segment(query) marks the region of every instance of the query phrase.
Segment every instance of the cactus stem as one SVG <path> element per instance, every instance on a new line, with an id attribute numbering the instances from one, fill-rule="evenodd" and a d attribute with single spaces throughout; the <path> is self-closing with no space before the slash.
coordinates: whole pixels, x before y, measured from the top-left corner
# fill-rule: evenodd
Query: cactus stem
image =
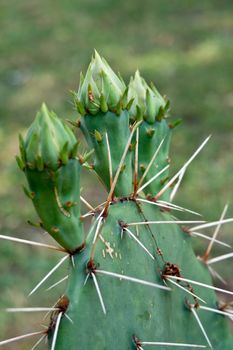
<path id="1" fill-rule="evenodd" d="M 200 309 L 216 313 L 230 317 L 228 316 L 232 316 L 230 313 L 222 311 L 221 310 L 208 307 L 200 305 L 199 307 Z"/>
<path id="2" fill-rule="evenodd" d="M 55 350 L 56 343 L 58 332 L 59 327 L 63 313 L 61 312 L 60 312 L 57 317 L 56 324 L 53 337 L 52 343 L 51 350 Z"/>
<path id="3" fill-rule="evenodd" d="M 225 279 L 215 270 L 210 266 L 208 266 L 208 268 L 210 272 L 213 277 L 214 278 L 218 279 L 220 282 L 226 285 L 227 285 L 227 283 Z"/>
<path id="4" fill-rule="evenodd" d="M 190 280 L 192 279 L 187 279 L 182 277 L 176 276 L 169 276 L 169 280 L 171 278 L 173 279 L 182 281 L 198 285 L 199 286 L 221 292 L 227 294 L 233 295 L 233 292 L 228 290 L 223 289 L 209 285 L 202 283 L 198 281 Z"/>
<path id="5" fill-rule="evenodd" d="M 54 288 L 58 285 L 64 281 L 68 279 L 69 275 L 66 275 L 65 277 L 61 279 L 57 282 L 52 285 L 48 288 L 47 287 L 46 291 L 49 291 Z"/>
<path id="6" fill-rule="evenodd" d="M 181 289 L 190 294 L 204 303 L 206 303 L 205 301 L 194 293 L 190 291 L 184 287 L 172 280 L 168 278 L 167 279 L 167 280 Z"/>
<path id="7" fill-rule="evenodd" d="M 62 265 L 69 256 L 70 255 L 67 255 L 61 259 L 53 268 L 54 269 L 51 269 L 47 275 L 37 284 L 29 294 L 28 296 L 30 296 L 35 293 L 36 290 L 50 277 L 53 273 L 54 272 Z"/>
<path id="8" fill-rule="evenodd" d="M 93 279 L 96 290 L 99 298 L 102 309 L 104 314 L 106 315 L 106 310 L 102 295 L 99 287 L 97 279 L 95 275 L 95 273 L 91 272 L 91 275 Z"/>
<path id="9" fill-rule="evenodd" d="M 34 345 L 31 349 L 31 350 L 35 350 L 40 343 L 47 337 L 47 334 L 43 334 L 45 335 L 41 335 L 43 336 L 39 338 L 39 339 Z"/>
<path id="10" fill-rule="evenodd" d="M 95 211 L 94 207 L 85 199 L 81 196 L 80 195 L 80 199 L 91 211 Z"/>
<path id="11" fill-rule="evenodd" d="M 0 342 L 0 346 L 8 344 L 20 340 L 31 337 L 43 334 L 44 335 L 45 335 L 45 331 L 36 331 L 38 332 L 34 332 L 22 335 L 12 338 L 5 340 Z"/>
<path id="12" fill-rule="evenodd" d="M 95 272 L 95 273 L 109 276 L 120 279 L 121 280 L 126 280 L 131 282 L 140 284 L 148 286 L 165 290 L 170 291 L 171 291 L 171 288 L 161 285 L 148 281 L 125 275 L 112 272 L 103 270 L 96 269 Z"/>
<path id="13" fill-rule="evenodd" d="M 141 123 L 141 121 L 134 124 L 134 125 L 131 132 L 127 142 L 121 159 L 119 163 L 118 168 L 115 175 L 113 182 L 108 195 L 104 210 L 104 214 L 105 216 L 107 212 L 110 204 L 112 200 L 115 187 L 119 176 L 127 154 L 129 148 L 131 143 L 131 141 L 135 131 L 137 128 Z"/>
<path id="14" fill-rule="evenodd" d="M 217 225 L 212 237 L 212 238 L 205 252 L 202 257 L 202 260 L 205 262 L 207 262 L 208 259 L 212 249 L 214 243 L 216 239 L 221 227 L 221 223 L 224 218 L 226 213 L 228 209 L 228 205 L 226 204 L 221 215 L 220 219 L 220 223 Z"/>
<path id="15" fill-rule="evenodd" d="M 140 192 L 152 182 L 157 178 L 163 173 L 171 166 L 169 164 L 167 165 L 160 171 L 156 174 L 142 186 L 137 190 L 137 195 Z"/>
<path id="16" fill-rule="evenodd" d="M 164 140 L 163 138 L 159 145 L 155 151 L 155 152 L 152 157 L 147 167 L 143 173 L 143 174 L 139 182 L 138 187 L 142 187 L 141 186 L 145 177 L 149 171 L 155 160 L 157 155 L 158 155 L 159 152 L 161 147 L 164 142 L 165 138 Z"/>
<path id="17" fill-rule="evenodd" d="M 210 348 L 212 349 L 212 345 L 206 332 L 204 328 L 196 311 L 194 308 L 195 307 L 191 307 L 190 309 L 194 316 L 204 336 Z"/>
<path id="18" fill-rule="evenodd" d="M 14 237 L 2 235 L 0 235 L 0 239 L 2 239 L 16 242 L 25 244 L 37 246 L 54 250 L 62 252 L 67 253 L 66 249 L 61 247 L 57 247 L 55 246 L 42 243 L 28 240 L 26 240 Z"/>
<path id="19" fill-rule="evenodd" d="M 135 152 L 135 156 L 134 173 L 134 188 L 133 197 L 136 197 L 137 192 L 138 188 L 138 157 L 139 141 L 139 128 L 137 128 L 136 133 L 136 141 Z"/>
<path id="20" fill-rule="evenodd" d="M 212 238 L 208 236 L 198 232 L 190 232 L 192 237 L 199 237 L 203 238 L 207 240 L 211 240 Z M 230 248 L 232 248 L 232 246 L 226 243 L 216 239 L 215 242 L 216 243 L 223 246 Z"/>
<path id="21" fill-rule="evenodd" d="M 183 178 L 186 171 L 186 168 L 184 168 L 182 172 L 180 174 L 178 178 L 178 180 L 173 189 L 170 195 L 170 198 L 169 198 L 171 202 L 172 202 L 181 184 Z"/>
<path id="22" fill-rule="evenodd" d="M 179 220 L 175 221 L 171 221 L 167 220 L 169 221 L 145 221 L 139 222 L 127 223 L 128 226 L 141 225 L 159 224 L 191 224 L 200 222 L 204 222 L 202 221 L 177 221 Z"/>
<path id="23" fill-rule="evenodd" d="M 107 131 L 105 135 L 106 137 L 107 151 L 108 155 L 109 171 L 110 187 L 111 189 L 113 179 L 112 166 L 111 152 L 110 147 L 108 135 Z"/>
<path id="24" fill-rule="evenodd" d="M 149 251 L 136 236 L 126 227 L 122 230 L 125 231 L 127 231 L 130 236 L 136 241 L 149 256 L 154 260 L 156 259 L 154 257 Z"/>
<path id="25" fill-rule="evenodd" d="M 227 254 L 225 254 L 211 259 L 207 261 L 207 263 L 208 265 L 218 262 L 228 259 L 233 257 L 233 252 Z"/>
<path id="26" fill-rule="evenodd" d="M 189 159 L 188 159 L 178 172 L 172 177 L 160 191 L 156 194 L 155 198 L 156 200 L 160 198 L 163 193 L 169 188 L 180 175 L 183 171 L 183 170 L 187 168 L 190 164 L 200 152 L 209 140 L 211 136 L 210 134 L 202 143 Z"/>
<path id="27" fill-rule="evenodd" d="M 194 231 L 201 229 L 215 226 L 221 224 L 230 223 L 228 222 L 233 222 L 233 218 L 227 218 L 229 219 L 219 220 L 221 221 L 216 221 L 208 223 L 205 223 L 205 224 L 193 227 L 190 230 L 191 232 Z"/>

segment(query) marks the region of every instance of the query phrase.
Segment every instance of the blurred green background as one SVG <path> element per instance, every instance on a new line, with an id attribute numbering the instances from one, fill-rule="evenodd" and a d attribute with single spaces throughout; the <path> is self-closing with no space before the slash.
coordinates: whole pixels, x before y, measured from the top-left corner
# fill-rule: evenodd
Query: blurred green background
<path id="1" fill-rule="evenodd" d="M 70 89 L 77 89 L 80 69 L 84 72 L 95 47 L 107 60 L 114 69 L 121 72 L 126 81 L 138 67 L 145 78 L 154 82 L 162 94 L 166 94 L 171 101 L 172 117 L 183 117 L 183 124 L 175 130 L 171 151 L 173 172 L 188 158 L 193 150 L 211 133 L 211 140 L 187 173 L 176 199 L 177 203 L 201 212 L 207 220 L 218 219 L 225 203 L 230 202 L 228 216 L 233 215 L 232 194 L 233 154 L 233 47 L 232 43 L 233 27 L 233 2 L 229 0 L 206 0 L 200 1 L 188 0 L 66 0 L 0 0 L 1 35 L 0 40 L 0 164 L 0 233 L 46 242 L 50 241 L 46 235 L 26 224 L 27 220 L 37 220 L 31 204 L 25 197 L 21 189 L 24 179 L 17 167 L 14 158 L 17 153 L 19 132 L 24 133 L 43 100 L 63 118 L 77 118 L 71 103 Z M 61 255 L 36 248 L 0 241 L 0 308 L 22 306 L 51 306 L 62 293 L 64 284 L 55 291 L 46 292 L 45 288 L 65 275 L 67 268 L 63 266 L 33 297 L 27 298 L 28 293 L 59 259 Z M 8 314 L 0 311 L 0 340 L 39 329 L 42 315 Z M 85 174 L 83 194 L 94 204 L 100 202 L 104 195 L 104 191 L 98 192 L 97 181 Z M 6 349 L 30 349 L 34 339 L 9 345 Z M 231 281 L 232 264 L 218 264 L 217 269 Z M 222 230 L 221 237 L 233 243 L 232 226 L 227 224 Z M 198 241 L 197 250 L 202 253 L 206 246 L 206 241 Z M 214 250 L 215 255 L 227 250 Z M 47 348 L 42 344 L 41 349 Z"/>

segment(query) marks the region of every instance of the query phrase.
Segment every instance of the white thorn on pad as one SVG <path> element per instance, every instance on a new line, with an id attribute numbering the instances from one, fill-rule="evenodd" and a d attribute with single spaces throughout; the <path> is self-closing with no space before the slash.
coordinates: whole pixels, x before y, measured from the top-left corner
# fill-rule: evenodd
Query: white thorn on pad
<path id="1" fill-rule="evenodd" d="M 106 315 L 106 310 L 103 299 L 102 295 L 100 291 L 100 289 L 98 284 L 97 279 L 94 273 L 92 271 L 91 275 L 93 279 L 95 287 L 96 287 L 96 289 L 101 305 L 102 309 L 104 314 Z"/>
<path id="2" fill-rule="evenodd" d="M 0 346 L 2 346 L 10 343 L 15 342 L 19 340 L 25 339 L 31 337 L 38 335 L 44 334 L 46 332 L 44 331 L 39 331 L 37 332 L 29 333 L 27 334 L 15 337 L 2 341 L 0 341 Z"/>
<path id="3" fill-rule="evenodd" d="M 208 344 L 211 349 L 213 348 L 208 336 L 204 328 L 196 311 L 193 306 L 192 308 L 191 306 L 191 311 L 193 314 L 203 334 Z"/>
<path id="4" fill-rule="evenodd" d="M 52 275 L 53 271 L 54 272 L 62 265 L 69 256 L 70 255 L 67 255 L 61 259 L 57 265 L 55 265 L 55 267 L 51 270 L 50 271 L 36 286 L 29 294 L 30 297 L 45 281 Z"/>
<path id="5" fill-rule="evenodd" d="M 164 290 L 171 291 L 171 288 L 161 285 L 151 282 L 143 280 L 133 277 L 125 275 L 112 272 L 103 270 L 96 270 L 95 273 L 103 274 L 106 275 L 117 278 L 121 280 L 125 280 L 136 283 L 149 286 L 156 288 L 162 289 Z"/>
<path id="6" fill-rule="evenodd" d="M 55 350 L 56 342 L 58 333 L 59 327 L 63 313 L 61 312 L 60 312 L 57 317 L 56 322 L 55 328 L 54 332 L 53 337 L 51 348 L 51 350 Z"/>
<path id="7" fill-rule="evenodd" d="M 131 237 L 136 241 L 149 256 L 154 260 L 156 259 L 154 257 L 150 252 L 137 237 L 127 228 L 123 229 L 126 230 Z"/>

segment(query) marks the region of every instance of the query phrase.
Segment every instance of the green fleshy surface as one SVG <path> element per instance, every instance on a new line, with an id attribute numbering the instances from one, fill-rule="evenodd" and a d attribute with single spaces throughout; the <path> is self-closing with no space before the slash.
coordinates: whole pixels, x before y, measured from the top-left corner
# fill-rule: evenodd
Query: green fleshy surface
<path id="1" fill-rule="evenodd" d="M 70 301 L 67 313 L 73 321 L 73 325 L 63 316 L 60 325 L 55 350 L 81 350 L 87 349 L 100 350 L 131 350 L 136 349 L 131 337 L 135 335 L 142 341 L 156 341 L 199 344 L 208 345 L 192 313 L 184 305 L 185 298 L 194 303 L 193 297 L 168 282 L 173 291 L 167 291 L 127 281 L 96 273 L 98 283 L 107 311 L 105 316 L 102 310 L 93 279 L 89 278 L 85 286 L 84 283 L 87 273 L 86 267 L 90 257 L 90 251 L 95 230 L 91 228 L 87 243 L 86 249 L 75 256 L 75 267 L 70 266 L 70 276 L 68 288 L 66 294 Z M 133 201 L 124 201 L 111 205 L 106 219 L 101 229 L 101 236 L 109 243 L 113 250 L 112 257 L 107 253 L 105 244 L 99 239 L 97 245 L 94 259 L 97 269 L 115 272 L 164 285 L 159 273 L 164 265 L 162 258 L 156 252 L 155 238 L 165 261 L 179 265 L 182 276 L 211 285 L 212 283 L 210 275 L 206 267 L 198 260 L 193 251 L 190 237 L 176 224 L 150 225 L 151 232 L 146 225 L 138 225 L 139 239 L 156 258 L 154 261 L 125 231 L 122 240 L 118 220 L 122 220 L 126 223 L 143 221 L 142 215 L 148 220 L 173 220 L 172 216 L 168 213 L 161 212 L 159 208 L 148 204 L 141 205 L 142 213 Z M 201 310 L 196 310 L 215 350 L 230 350 L 233 345 L 233 339 L 224 316 Z M 209 307 L 216 308 L 217 298 L 214 291 L 193 285 L 194 292 L 206 301 Z M 156 346 L 157 350 L 168 350 L 172 347 Z M 129 226 L 130 230 L 136 235 L 135 226 Z"/>
<path id="2" fill-rule="evenodd" d="M 94 169 L 107 189 L 108 191 L 110 187 L 109 174 L 109 163 L 108 158 L 106 138 L 105 134 L 107 132 L 109 141 L 112 163 L 113 178 L 116 172 L 130 134 L 129 123 L 129 114 L 125 109 L 119 116 L 114 113 L 109 111 L 106 113 L 100 112 L 94 116 L 90 115 L 87 115 L 81 119 L 81 129 L 90 147 L 95 149 L 94 160 Z M 114 192 L 116 196 L 129 196 L 132 192 L 133 187 L 132 184 L 132 153 L 130 150 L 125 158 L 124 167 L 119 176 Z M 102 141 L 98 142 L 95 137 L 95 131 L 98 131 L 102 136 Z"/>

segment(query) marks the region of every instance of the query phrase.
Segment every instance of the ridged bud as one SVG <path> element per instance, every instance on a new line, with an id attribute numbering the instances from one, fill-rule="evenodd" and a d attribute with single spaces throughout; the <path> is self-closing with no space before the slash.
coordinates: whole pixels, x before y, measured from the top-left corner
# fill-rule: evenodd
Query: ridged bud
<path id="1" fill-rule="evenodd" d="M 130 115 L 132 119 L 145 119 L 149 123 L 154 123 L 156 120 L 161 121 L 162 118 L 166 116 L 167 108 L 168 104 L 153 85 L 151 88 L 146 82 L 140 75 L 139 71 L 137 70 L 133 78 L 132 76 L 129 84 L 128 95 L 128 102 L 133 100 L 129 110 Z"/>
<path id="2" fill-rule="evenodd" d="M 81 77 L 78 91 L 75 97 L 75 102 L 78 110 L 82 115 L 87 114 L 97 114 L 100 110 L 105 113 L 108 110 L 114 111 L 121 100 L 125 91 L 126 87 L 124 82 L 122 78 L 117 76 L 108 64 L 104 58 L 100 57 L 100 56 L 95 50 L 95 54 L 92 59 L 87 71 L 85 77 Z"/>
<path id="3" fill-rule="evenodd" d="M 43 104 L 39 112 L 38 112 L 34 121 L 28 131 L 25 140 L 21 140 L 21 148 L 23 148 L 24 159 L 25 165 L 31 169 L 37 169 L 41 171 L 46 167 L 56 171 L 60 164 L 66 164 L 69 158 L 73 158 L 74 154 L 73 150 L 77 147 L 77 141 L 71 129 L 58 118 L 55 113 L 48 110 L 45 104 Z M 21 155 L 22 157 L 22 150 Z"/>

